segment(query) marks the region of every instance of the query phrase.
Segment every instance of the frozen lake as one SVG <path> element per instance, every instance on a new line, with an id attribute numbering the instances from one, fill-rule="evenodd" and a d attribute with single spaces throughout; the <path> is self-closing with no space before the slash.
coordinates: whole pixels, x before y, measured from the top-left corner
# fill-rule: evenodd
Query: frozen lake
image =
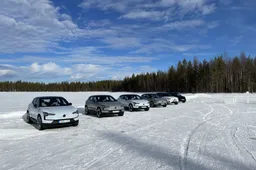
<path id="1" fill-rule="evenodd" d="M 149 112 L 140 111 L 130 112 L 126 111 L 124 117 L 117 117 L 119 116 L 98 118 L 94 116 L 87 116 L 83 114 L 83 108 L 85 101 L 90 95 L 99 94 L 98 92 L 50 93 L 28 93 L 22 92 L 12 93 L 4 92 L 0 94 L 0 170 L 19 169 L 29 170 L 32 169 L 38 170 L 45 169 L 56 170 L 61 169 L 65 170 L 104 169 L 123 169 L 127 170 L 142 169 L 153 170 L 158 169 L 162 170 L 179 169 L 196 169 L 194 170 L 205 169 L 210 170 L 217 169 L 222 170 L 227 169 L 234 170 L 239 169 L 243 170 L 256 169 L 256 94 L 184 94 L 188 99 L 187 103 L 176 105 L 170 105 L 166 108 L 151 108 Z M 80 123 L 78 127 L 70 127 L 50 129 L 42 131 L 38 131 L 33 125 L 27 124 L 23 118 L 29 103 L 34 97 L 44 95 L 56 95 L 65 97 L 68 101 L 72 102 L 74 106 L 78 108 L 80 112 Z M 110 94 L 117 98 L 121 93 L 112 93 L 104 92 L 104 94 Z"/>

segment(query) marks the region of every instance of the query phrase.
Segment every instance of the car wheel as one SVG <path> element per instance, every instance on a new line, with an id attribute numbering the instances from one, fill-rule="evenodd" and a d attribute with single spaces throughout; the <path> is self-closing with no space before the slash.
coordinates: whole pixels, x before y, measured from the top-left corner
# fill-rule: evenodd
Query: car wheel
<path id="1" fill-rule="evenodd" d="M 150 103 L 150 107 L 154 107 L 154 102 L 152 100 Z"/>
<path id="2" fill-rule="evenodd" d="M 186 101 L 182 101 L 182 103 L 186 103 Z"/>
<path id="3" fill-rule="evenodd" d="M 29 116 L 29 112 L 28 110 L 26 115 L 27 117 L 27 123 L 31 123 L 30 114 Z"/>
<path id="4" fill-rule="evenodd" d="M 89 115 L 90 113 L 88 107 L 89 106 L 85 106 L 85 115 Z"/>
<path id="5" fill-rule="evenodd" d="M 71 125 L 73 126 L 78 126 L 79 122 L 80 121 L 76 121 L 76 122 Z"/>
<path id="6" fill-rule="evenodd" d="M 176 102 L 175 105 L 178 105 L 178 102 Z"/>
<path id="7" fill-rule="evenodd" d="M 44 129 L 41 117 L 42 116 L 38 115 L 37 120 L 37 124 L 38 130 L 44 130 Z"/>
<path id="8" fill-rule="evenodd" d="M 102 113 L 100 108 L 98 108 L 97 111 L 97 117 L 100 118 L 101 117 L 101 113 Z"/>
<path id="9" fill-rule="evenodd" d="M 163 107 L 167 107 L 167 104 L 164 104 Z"/>
<path id="10" fill-rule="evenodd" d="M 149 111 L 150 108 L 146 108 L 145 111 Z"/>
<path id="11" fill-rule="evenodd" d="M 122 112 L 117 115 L 119 116 L 123 116 L 124 114 L 124 112 Z"/>
<path id="12" fill-rule="evenodd" d="M 132 104 L 129 104 L 129 111 L 132 112 L 133 112 L 133 108 Z"/>

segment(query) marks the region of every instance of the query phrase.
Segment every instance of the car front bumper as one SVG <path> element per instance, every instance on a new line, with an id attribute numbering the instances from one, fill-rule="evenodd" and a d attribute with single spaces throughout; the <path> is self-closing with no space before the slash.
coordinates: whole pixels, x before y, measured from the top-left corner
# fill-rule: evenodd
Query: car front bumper
<path id="1" fill-rule="evenodd" d="M 73 124 L 71 123 L 78 121 L 79 121 L 79 117 L 74 118 L 62 119 L 50 120 L 52 119 L 46 119 L 42 120 L 42 123 L 47 125 L 47 124 L 51 125 L 51 124 L 55 125 L 53 124 L 66 124 L 66 123 L 60 123 L 58 122 L 64 120 L 68 120 L 71 122 L 67 122 L 67 125 L 69 123 Z"/>
<path id="2" fill-rule="evenodd" d="M 167 104 L 176 104 L 180 102 L 176 100 L 171 100 L 173 101 L 167 101 Z"/>
<path id="3" fill-rule="evenodd" d="M 55 127 L 70 126 L 76 124 L 80 123 L 79 122 L 79 120 L 71 119 L 64 119 L 67 120 L 71 120 L 68 122 L 64 123 L 60 123 L 61 120 L 54 120 L 50 123 L 45 123 L 44 121 L 43 126 L 46 127 Z"/>
<path id="4" fill-rule="evenodd" d="M 124 113 L 124 109 L 111 110 L 109 109 L 102 109 L 102 113 L 105 114 L 115 114 Z"/>
<path id="5" fill-rule="evenodd" d="M 148 104 L 137 104 L 133 105 L 133 108 L 136 109 L 146 109 L 150 107 L 150 105 Z"/>

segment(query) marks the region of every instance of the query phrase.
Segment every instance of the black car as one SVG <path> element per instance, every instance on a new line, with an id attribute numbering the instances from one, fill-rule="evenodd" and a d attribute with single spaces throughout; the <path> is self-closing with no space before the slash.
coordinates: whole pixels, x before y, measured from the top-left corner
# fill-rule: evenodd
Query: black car
<path id="1" fill-rule="evenodd" d="M 186 98 L 187 97 L 183 96 L 177 92 L 169 92 L 170 95 L 178 98 L 179 100 L 179 102 L 181 102 L 185 103 L 186 102 Z"/>

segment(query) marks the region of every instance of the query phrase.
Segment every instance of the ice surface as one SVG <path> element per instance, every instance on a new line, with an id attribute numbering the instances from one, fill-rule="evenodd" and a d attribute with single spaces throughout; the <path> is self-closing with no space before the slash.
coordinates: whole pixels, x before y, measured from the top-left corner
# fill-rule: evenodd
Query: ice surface
<path id="1" fill-rule="evenodd" d="M 124 170 L 143 169 L 151 170 L 160 169 L 164 170 L 177 169 L 193 169 L 197 170 L 204 169 L 210 170 L 217 169 L 222 170 L 227 169 L 234 170 L 239 169 L 243 170 L 256 169 L 256 94 L 185 94 L 188 100 L 186 104 L 171 105 L 166 108 L 152 108 L 147 112 L 142 111 L 132 112 L 127 111 L 123 117 L 118 116 L 98 118 L 94 116 L 87 116 L 83 114 L 85 100 L 91 95 L 103 93 L 102 92 L 48 93 L 4 93 L 0 93 L 0 170 L 19 169 L 29 170 L 33 169 L 37 170 L 46 169 L 56 170 L 61 169 L 65 170 L 104 169 L 126 169 Z M 56 95 L 64 97 L 80 110 L 80 123 L 78 127 L 55 128 L 42 131 L 38 131 L 35 126 L 27 123 L 24 115 L 28 104 L 35 96 Z M 104 94 L 110 94 L 117 98 L 121 93 L 114 93 L 104 92 Z"/>

